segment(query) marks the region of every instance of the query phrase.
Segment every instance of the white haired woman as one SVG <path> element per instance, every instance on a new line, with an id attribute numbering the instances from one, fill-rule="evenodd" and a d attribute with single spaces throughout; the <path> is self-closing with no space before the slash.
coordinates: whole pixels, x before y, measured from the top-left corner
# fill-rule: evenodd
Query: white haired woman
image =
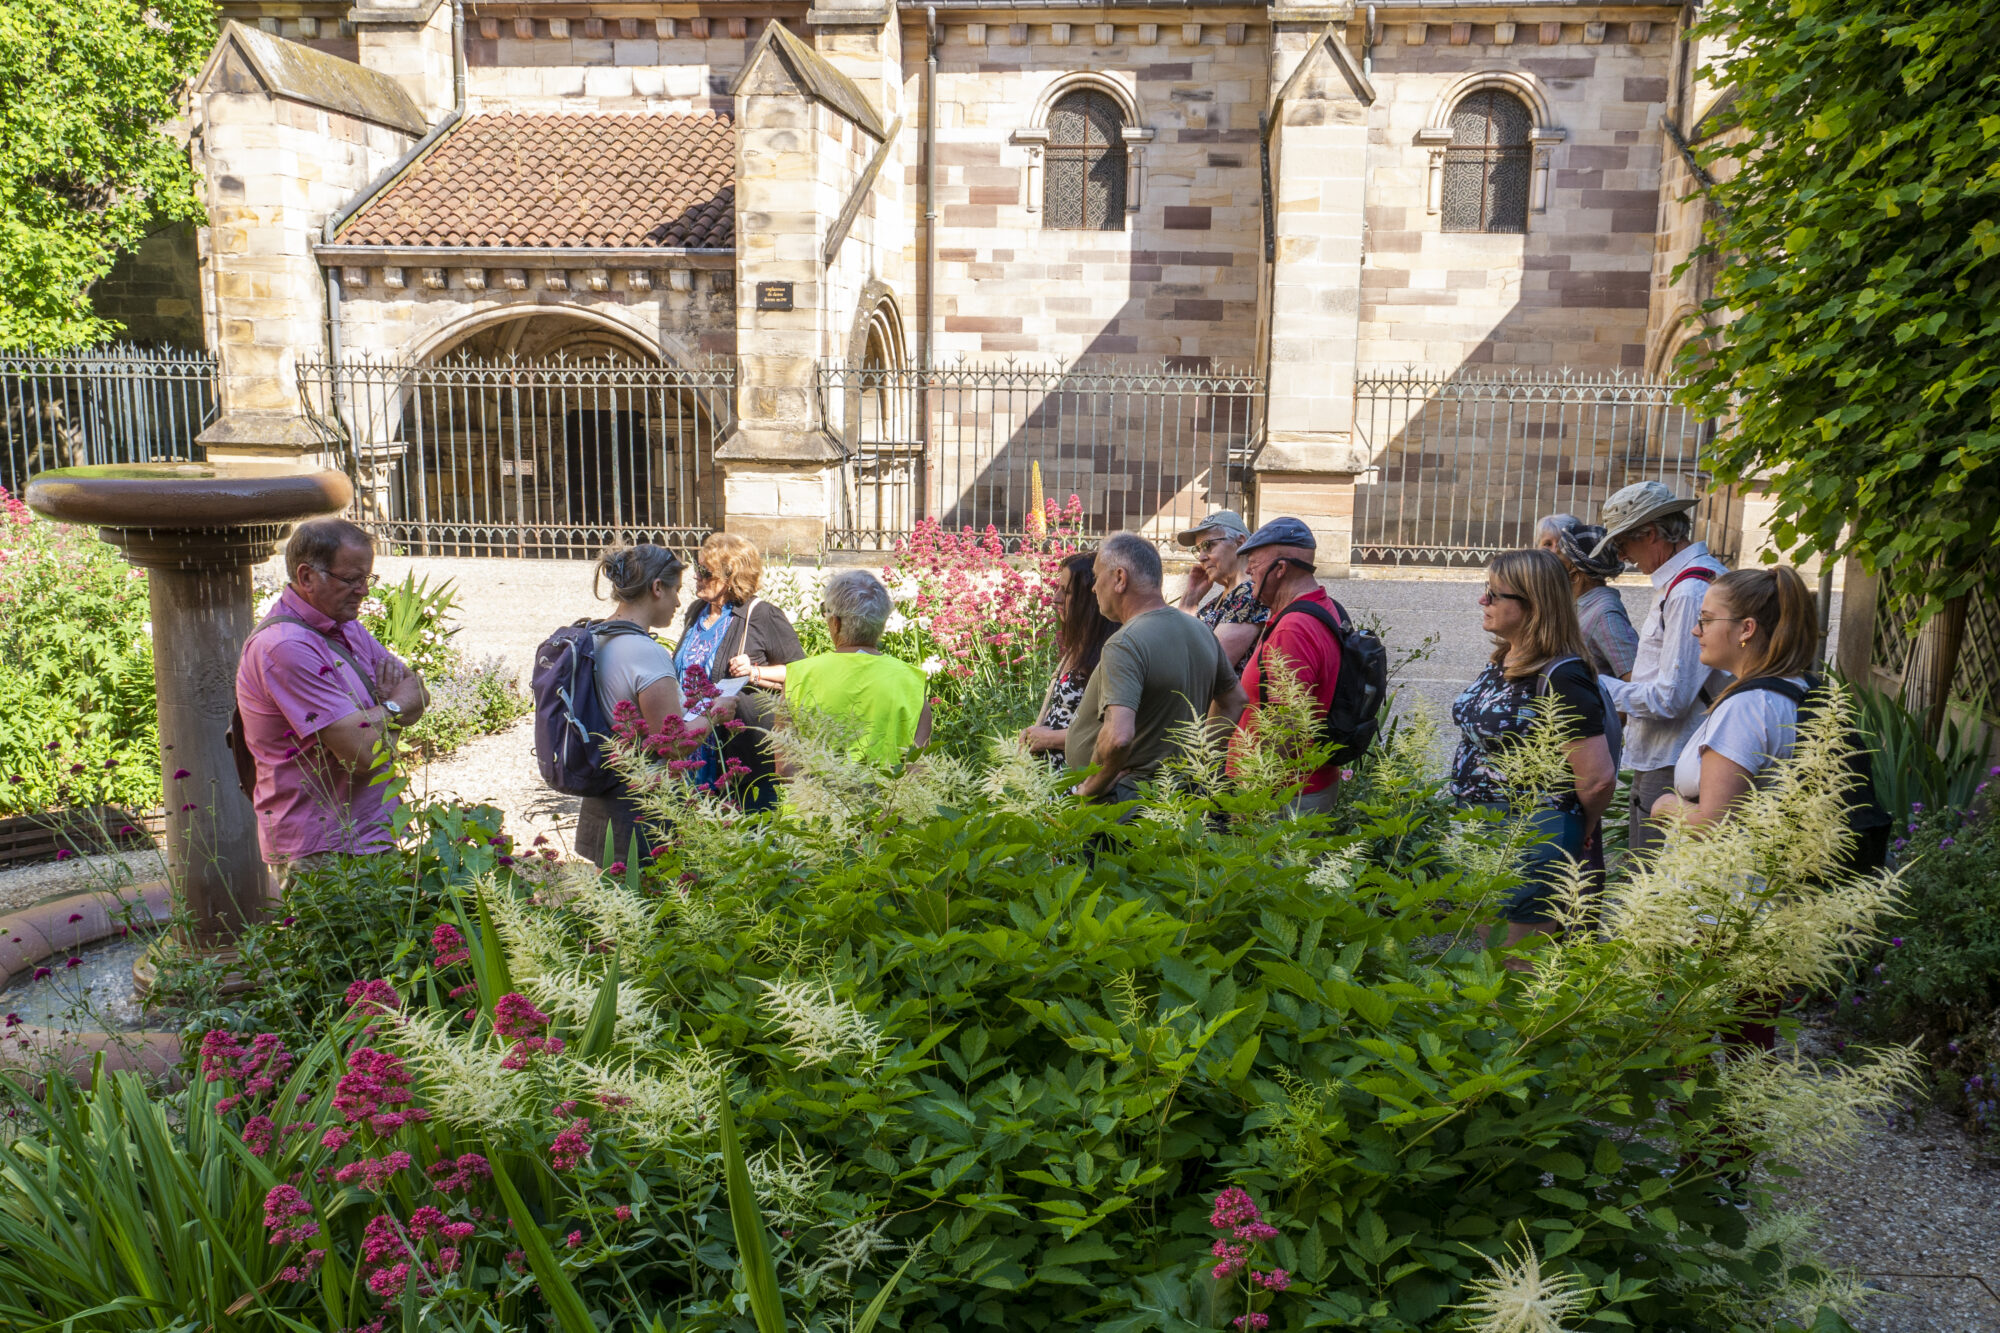
<path id="1" fill-rule="evenodd" d="M 866 570 L 852 569 L 835 573 L 825 584 L 821 605 L 834 646 L 834 650 L 792 663 L 786 669 L 783 688 L 792 708 L 836 717 L 858 728 L 850 743 L 850 755 L 887 768 L 899 762 L 911 747 L 927 744 L 932 726 L 926 678 L 917 668 L 881 652 L 878 645 L 892 608 L 890 594 L 880 580 Z"/>
<path id="2" fill-rule="evenodd" d="M 1621 594 L 1607 582 L 1623 571 L 1623 560 L 1604 542 L 1605 528 L 1585 524 L 1574 515 L 1563 513 L 1542 517 L 1537 528 L 1536 547 L 1556 554 L 1568 571 L 1588 660 L 1596 673 L 1629 681 L 1638 650 L 1638 633 L 1629 618 Z"/>

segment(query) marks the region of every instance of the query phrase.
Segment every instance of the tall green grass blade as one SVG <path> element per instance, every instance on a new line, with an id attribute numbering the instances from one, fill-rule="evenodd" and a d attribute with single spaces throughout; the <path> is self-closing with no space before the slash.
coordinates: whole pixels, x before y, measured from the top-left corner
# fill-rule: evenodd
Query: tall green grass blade
<path id="1" fill-rule="evenodd" d="M 922 1243 L 912 1246 L 904 1261 L 863 1311 L 861 1318 L 852 1326 L 851 1333 L 872 1333 L 893 1292 L 921 1249 Z"/>
<path id="2" fill-rule="evenodd" d="M 573 1284 L 509 1175 L 500 1165 L 500 1153 L 488 1142 L 486 1152 L 494 1167 L 492 1178 L 514 1223 L 514 1228 L 544 1297 L 563 1333 L 599 1333 L 582 1296 Z"/>
<path id="3" fill-rule="evenodd" d="M 786 1315 L 760 1212 L 737 1135 L 730 1100 L 726 1091 L 720 1100 L 720 1127 L 729 1207 L 742 1273 L 759 1333 L 786 1333 Z"/>
<path id="4" fill-rule="evenodd" d="M 482 985 L 481 1001 L 488 1018 L 492 1018 L 498 998 L 515 990 L 503 947 L 487 903 L 483 886 L 475 886 L 474 892 L 480 939 L 480 949 L 484 962 L 485 981 Z"/>
<path id="5" fill-rule="evenodd" d="M 578 1047 L 578 1054 L 584 1059 L 593 1059 L 609 1051 L 615 1038 L 620 969 L 619 956 L 614 952 Z"/>

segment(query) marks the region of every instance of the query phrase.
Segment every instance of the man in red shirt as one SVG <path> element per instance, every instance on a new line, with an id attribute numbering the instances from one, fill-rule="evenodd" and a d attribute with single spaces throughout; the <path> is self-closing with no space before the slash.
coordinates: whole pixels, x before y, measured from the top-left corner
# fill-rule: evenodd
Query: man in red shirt
<path id="1" fill-rule="evenodd" d="M 1320 617 L 1342 624 L 1343 615 L 1315 578 L 1316 539 L 1309 528 L 1297 518 L 1281 517 L 1262 525 L 1238 550 L 1258 600 L 1270 609 L 1270 618 L 1241 675 L 1243 688 L 1252 706 L 1268 701 L 1263 682 L 1267 660 L 1274 675 L 1281 659 L 1314 696 L 1321 717 L 1332 702 L 1341 665 L 1341 648 L 1333 632 Z M 1291 808 L 1293 814 L 1331 811 L 1337 794 L 1340 767 L 1330 762 L 1311 773 Z M 1246 713 L 1243 727 L 1254 730 L 1254 718 Z"/>

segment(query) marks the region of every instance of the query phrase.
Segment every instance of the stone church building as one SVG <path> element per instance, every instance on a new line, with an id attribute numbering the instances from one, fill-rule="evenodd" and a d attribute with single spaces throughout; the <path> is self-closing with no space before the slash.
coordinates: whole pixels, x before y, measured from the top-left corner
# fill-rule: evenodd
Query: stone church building
<path id="1" fill-rule="evenodd" d="M 1666 377 L 1704 276 L 1676 272 L 1700 230 L 1692 151 L 1712 103 L 1684 4 L 1635 0 L 1337 0 L 1333 3 L 788 0 L 226 0 L 218 45 L 191 92 L 191 145 L 207 191 L 195 287 L 204 339 L 219 359 L 220 415 L 203 436 L 211 456 L 345 455 L 363 482 L 363 509 L 399 540 L 478 550 L 561 528 L 575 540 L 723 526 L 799 553 L 905 528 L 918 511 L 1020 529 L 1031 488 L 1085 494 L 1086 522 L 1163 534 L 1214 505 L 1303 515 L 1322 535 L 1326 574 L 1344 573 L 1361 503 L 1465 508 L 1484 537 L 1403 541 L 1375 514 L 1382 550 L 1518 544 L 1528 509 L 1586 506 L 1629 477 L 1692 478 L 1698 422 L 1665 426 L 1665 398 L 1616 390 L 1576 408 L 1561 383 L 1649 385 Z M 1469 381 L 1531 389 L 1479 391 L 1484 448 L 1542 450 L 1533 477 L 1485 478 L 1430 436 L 1385 461 Z M 1628 425 L 1579 435 L 1607 401 Z M 1365 420 L 1395 396 L 1402 414 L 1387 431 Z"/>

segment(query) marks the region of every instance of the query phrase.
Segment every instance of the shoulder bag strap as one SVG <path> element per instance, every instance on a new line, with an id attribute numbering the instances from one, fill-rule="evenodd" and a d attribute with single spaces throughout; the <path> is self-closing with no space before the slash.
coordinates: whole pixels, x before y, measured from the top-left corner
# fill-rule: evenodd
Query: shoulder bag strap
<path id="1" fill-rule="evenodd" d="M 368 695 L 371 707 L 381 703 L 374 681 L 356 660 L 344 641 L 321 631 L 302 619 L 274 611 L 246 637 L 246 644 L 265 628 L 282 623 L 294 624 L 306 629 L 317 637 L 352 670 Z"/>

